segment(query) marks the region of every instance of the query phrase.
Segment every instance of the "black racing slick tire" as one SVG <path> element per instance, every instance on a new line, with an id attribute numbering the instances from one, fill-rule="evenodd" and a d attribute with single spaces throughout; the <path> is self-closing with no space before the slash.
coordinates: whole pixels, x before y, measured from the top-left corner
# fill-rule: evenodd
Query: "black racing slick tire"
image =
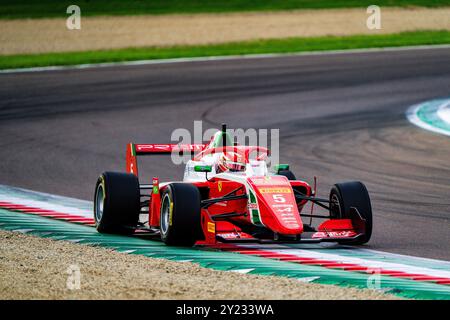
<path id="1" fill-rule="evenodd" d="M 140 208 L 140 191 L 138 178 L 133 174 L 110 172 L 104 172 L 98 179 L 95 190 L 94 203 L 94 215 L 97 231 L 103 233 L 130 235 L 134 232 L 139 220 Z"/>
<path id="2" fill-rule="evenodd" d="M 161 198 L 160 225 L 160 232 L 162 241 L 167 245 L 180 246 L 185 246 L 189 247 L 194 245 L 194 243 L 202 238 L 201 217 L 201 198 L 199 189 L 194 185 L 186 183 L 170 183 L 162 193 Z"/>
<path id="3" fill-rule="evenodd" d="M 279 172 L 278 170 L 278 175 L 280 175 L 284 176 L 289 180 L 297 180 L 296 177 L 292 171 L 288 170 L 280 170 Z"/>
<path id="4" fill-rule="evenodd" d="M 373 223 L 371 201 L 367 189 L 363 183 L 358 181 L 351 181 L 353 182 L 338 183 L 333 186 L 330 192 L 330 217 L 335 218 L 350 219 L 352 207 L 356 208 L 361 216 L 365 221 L 365 231 L 364 235 L 354 240 L 344 240 L 339 243 L 345 244 L 360 245 L 366 243 L 370 240 L 372 233 L 372 225 Z"/>

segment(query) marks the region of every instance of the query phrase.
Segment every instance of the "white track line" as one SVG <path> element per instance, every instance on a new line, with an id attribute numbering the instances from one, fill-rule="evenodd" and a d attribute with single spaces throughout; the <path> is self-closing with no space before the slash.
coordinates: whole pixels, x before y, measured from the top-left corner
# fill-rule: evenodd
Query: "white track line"
<path id="1" fill-rule="evenodd" d="M 28 68 L 6 69 L 0 70 L 0 74 L 21 73 L 36 72 L 69 70 L 86 69 L 125 66 L 134 66 L 160 64 L 182 63 L 191 62 L 225 61 L 230 60 L 257 59 L 286 57 L 307 56 L 334 55 L 339 54 L 369 53 L 374 52 L 388 52 L 401 51 L 418 50 L 441 49 L 446 49 L 450 48 L 450 44 L 445 44 L 443 45 L 425 45 L 413 46 L 395 47 L 375 48 L 340 50 L 318 51 L 308 51 L 295 53 L 263 54 L 234 55 L 226 56 L 216 56 L 204 57 L 184 58 L 162 59 L 145 60 L 118 62 L 74 65 L 70 66 L 58 66 L 38 67 Z"/>
<path id="2" fill-rule="evenodd" d="M 25 206 L 34 207 L 45 210 L 49 210 L 57 212 L 81 216 L 89 218 L 93 218 L 93 211 L 91 202 L 43 193 L 20 188 L 11 187 L 3 185 L 0 185 L 0 203 L 2 201 Z"/>
<path id="3" fill-rule="evenodd" d="M 0 194 L 0 202 L 2 201 L 7 202 L 18 205 L 22 205 L 35 208 L 54 211 L 59 213 L 63 213 L 72 215 L 76 215 L 88 218 L 92 218 L 93 216 L 92 212 L 72 207 L 53 203 L 42 201 L 29 199 L 25 199 L 20 197 L 7 196 Z"/>
<path id="4" fill-rule="evenodd" d="M 449 124 L 450 124 L 450 100 L 447 102 L 440 106 L 437 112 L 437 115 L 445 122 Z"/>
<path id="5" fill-rule="evenodd" d="M 433 264 L 437 264 L 450 270 L 450 261 L 440 260 L 428 258 L 398 254 L 394 253 L 377 251 L 372 249 L 358 248 L 359 252 L 364 252 L 376 254 L 382 254 L 383 256 L 390 257 L 398 259 L 400 259 L 403 257 L 406 259 L 411 259 L 424 263 Z"/>
<path id="6" fill-rule="evenodd" d="M 398 263 L 372 260 L 360 258 L 353 256 L 344 256 L 336 254 L 320 252 L 308 249 L 288 249 L 286 248 L 280 249 L 275 246 L 273 247 L 264 247 L 262 250 L 284 255 L 292 255 L 304 258 L 309 258 L 333 261 L 340 263 L 345 263 L 354 264 L 372 269 L 377 269 L 397 271 L 413 274 L 418 274 L 436 277 L 450 278 L 450 270 L 443 270 L 414 266 Z M 262 248 L 258 246 L 254 246 L 254 248 Z M 251 245 L 245 247 L 247 248 L 252 247 Z"/>

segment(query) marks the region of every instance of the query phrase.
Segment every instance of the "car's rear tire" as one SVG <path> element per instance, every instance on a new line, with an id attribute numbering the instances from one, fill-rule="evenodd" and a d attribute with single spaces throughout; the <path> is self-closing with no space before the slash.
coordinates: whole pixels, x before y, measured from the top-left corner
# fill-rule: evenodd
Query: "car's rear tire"
<path id="1" fill-rule="evenodd" d="M 106 233 L 128 235 L 134 232 L 139 220 L 140 208 L 140 191 L 138 178 L 134 175 L 125 173 L 105 172 L 98 179 L 95 190 L 94 203 L 94 217 L 97 230 L 102 233 Z"/>
<path id="2" fill-rule="evenodd" d="M 279 175 L 285 176 L 288 180 L 297 180 L 296 177 L 292 171 L 288 170 L 279 170 L 278 172 L 278 176 Z"/>
<path id="3" fill-rule="evenodd" d="M 202 236 L 201 221 L 201 198 L 199 189 L 194 185 L 186 183 L 170 183 L 163 192 L 161 196 L 160 227 L 161 238 L 164 243 L 168 245 L 179 246 L 193 246 L 196 241 L 200 240 Z"/>
<path id="4" fill-rule="evenodd" d="M 372 232 L 372 225 L 373 223 L 371 201 L 367 189 L 363 183 L 358 181 L 351 181 L 353 182 L 338 183 L 333 186 L 330 192 L 330 217 L 333 218 L 351 219 L 351 208 L 353 207 L 357 208 L 358 212 L 365 221 L 365 234 L 357 239 L 353 240 L 344 240 L 339 243 L 358 245 L 366 243 L 370 240 Z"/>

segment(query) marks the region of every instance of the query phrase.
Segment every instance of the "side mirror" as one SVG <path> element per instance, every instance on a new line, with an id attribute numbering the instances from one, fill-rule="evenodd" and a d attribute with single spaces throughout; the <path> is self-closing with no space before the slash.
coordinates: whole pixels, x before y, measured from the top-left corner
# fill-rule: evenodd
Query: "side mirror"
<path id="1" fill-rule="evenodd" d="M 274 168 L 275 172 L 279 173 L 277 172 L 284 170 L 289 170 L 290 167 L 289 164 L 277 164 L 279 165 L 275 165 Z"/>
<path id="2" fill-rule="evenodd" d="M 204 165 L 196 165 L 198 166 L 194 166 L 194 171 L 197 172 L 201 172 L 208 173 L 212 171 L 212 166 Z"/>

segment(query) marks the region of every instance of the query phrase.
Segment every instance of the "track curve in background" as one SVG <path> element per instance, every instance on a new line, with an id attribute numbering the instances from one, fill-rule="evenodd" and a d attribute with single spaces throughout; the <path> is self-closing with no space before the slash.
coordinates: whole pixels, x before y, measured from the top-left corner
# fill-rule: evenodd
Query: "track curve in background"
<path id="1" fill-rule="evenodd" d="M 411 107 L 407 110 L 407 117 L 410 122 L 426 130 L 449 136 L 450 136 L 450 99 L 439 99 L 425 102 L 415 105 Z"/>

